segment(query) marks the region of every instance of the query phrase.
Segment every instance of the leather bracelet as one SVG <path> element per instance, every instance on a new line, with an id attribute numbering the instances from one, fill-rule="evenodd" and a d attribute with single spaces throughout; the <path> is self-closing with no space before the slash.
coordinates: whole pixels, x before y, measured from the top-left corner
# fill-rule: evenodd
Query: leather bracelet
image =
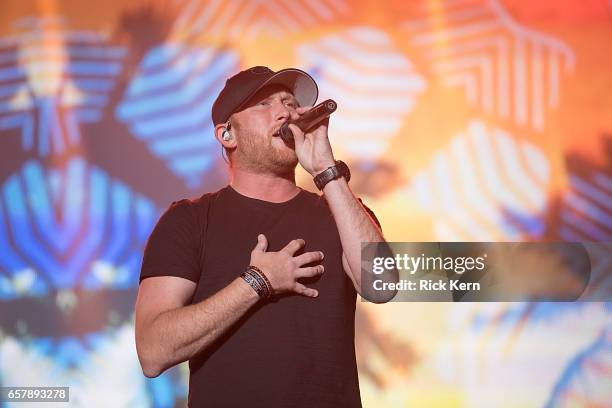
<path id="1" fill-rule="evenodd" d="M 333 180 L 338 179 L 336 178 L 344 177 L 347 182 L 349 182 L 351 177 L 350 171 L 348 167 L 343 161 L 337 160 L 334 165 L 329 167 L 325 170 L 315 176 L 313 180 L 317 188 L 322 191 L 326 184 Z"/>
<path id="2" fill-rule="evenodd" d="M 257 267 L 252 265 L 249 265 L 248 269 L 250 269 L 255 271 L 262 277 L 265 282 L 265 283 L 268 288 L 269 292 L 269 296 L 273 296 L 274 294 L 274 290 L 271 284 L 271 283 L 263 271 Z"/>
<path id="3" fill-rule="evenodd" d="M 273 295 L 273 289 L 269 281 L 264 273 L 260 269 L 252 265 L 247 268 L 247 270 L 240 275 L 243 280 L 253 288 L 259 297 L 266 299 Z"/>
<path id="4" fill-rule="evenodd" d="M 264 279 L 260 276 L 258 272 L 253 270 L 250 267 L 245 273 L 253 278 L 261 289 L 263 299 L 264 298 L 266 298 L 270 297 L 270 290 Z"/>
<path id="5" fill-rule="evenodd" d="M 267 294 L 265 288 L 247 271 L 244 271 L 240 276 L 257 294 L 260 298 L 265 298 Z"/>

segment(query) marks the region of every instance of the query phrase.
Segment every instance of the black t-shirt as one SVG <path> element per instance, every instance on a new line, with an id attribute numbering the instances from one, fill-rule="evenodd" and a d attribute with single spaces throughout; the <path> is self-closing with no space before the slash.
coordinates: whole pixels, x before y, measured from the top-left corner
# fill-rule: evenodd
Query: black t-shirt
<path id="1" fill-rule="evenodd" d="M 210 347 L 190 360 L 189 407 L 361 407 L 354 344 L 354 318 L 357 292 L 342 267 L 342 249 L 337 227 L 324 197 L 302 190 L 294 198 L 282 203 L 272 203 L 243 196 L 228 186 L 215 193 L 206 194 L 196 200 L 183 200 L 173 203 L 160 219 L 150 237 L 145 250 L 140 280 L 153 276 L 179 276 L 198 283 L 192 303 L 198 303 L 225 287 L 247 268 L 258 234 L 263 233 L 268 239 L 268 251 L 279 251 L 292 239 L 301 238 L 306 242 L 304 251 L 323 251 L 325 272 L 322 277 L 299 280 L 320 292 L 315 299 L 297 295 L 285 295 L 271 302 L 260 302 L 252 308 L 224 335 Z"/>

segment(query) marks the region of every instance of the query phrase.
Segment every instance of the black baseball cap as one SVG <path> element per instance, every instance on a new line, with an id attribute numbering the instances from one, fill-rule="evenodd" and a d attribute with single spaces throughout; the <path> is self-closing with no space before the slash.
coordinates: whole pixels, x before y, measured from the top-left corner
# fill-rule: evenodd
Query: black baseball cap
<path id="1" fill-rule="evenodd" d="M 242 71 L 228 79 L 212 106 L 212 117 L 214 125 L 226 122 L 233 113 L 239 111 L 259 90 L 268 85 L 277 84 L 287 87 L 293 94 L 301 106 L 315 105 L 318 95 L 318 88 L 314 79 L 307 72 L 294 68 L 283 69 L 276 72 L 265 66 L 255 66 Z"/>

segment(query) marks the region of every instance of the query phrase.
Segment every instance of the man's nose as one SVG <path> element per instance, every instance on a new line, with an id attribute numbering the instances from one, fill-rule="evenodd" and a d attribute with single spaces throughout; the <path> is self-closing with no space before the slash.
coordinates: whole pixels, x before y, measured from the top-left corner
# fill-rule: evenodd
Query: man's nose
<path id="1" fill-rule="evenodd" d="M 280 104 L 280 106 L 276 116 L 277 120 L 286 121 L 289 119 L 296 120 L 299 116 L 295 110 L 290 108 L 283 104 Z"/>
<path id="2" fill-rule="evenodd" d="M 300 117 L 296 110 L 285 105 L 282 105 L 282 107 L 278 114 L 277 119 L 284 121 L 291 120 L 295 120 Z"/>

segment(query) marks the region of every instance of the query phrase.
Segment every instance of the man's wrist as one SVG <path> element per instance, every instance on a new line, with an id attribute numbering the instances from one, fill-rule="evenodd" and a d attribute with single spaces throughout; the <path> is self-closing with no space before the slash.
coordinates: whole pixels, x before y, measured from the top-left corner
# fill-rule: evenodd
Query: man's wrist
<path id="1" fill-rule="evenodd" d="M 272 286 L 269 280 L 262 270 L 257 267 L 253 265 L 249 265 L 246 271 L 241 274 L 240 276 L 257 294 L 260 298 L 268 299 L 274 295 L 274 291 Z"/>
<path id="2" fill-rule="evenodd" d="M 311 173 L 310 173 L 313 178 L 315 177 L 329 168 L 335 165 L 335 161 L 332 159 L 333 160 L 323 162 L 322 164 L 317 165 L 317 167 L 313 169 Z"/>
<path id="3" fill-rule="evenodd" d="M 350 171 L 348 167 L 343 161 L 337 160 L 334 164 L 326 168 L 326 169 L 314 176 L 313 180 L 317 188 L 322 191 L 327 184 L 332 181 L 339 178 L 344 178 L 348 182 L 351 176 Z"/>
<path id="4" fill-rule="evenodd" d="M 253 288 L 242 278 L 239 275 L 235 280 L 236 284 L 240 287 L 240 291 L 242 292 L 243 298 L 252 301 L 255 303 L 261 299 L 261 298 Z"/>
<path id="5" fill-rule="evenodd" d="M 321 191 L 324 193 L 330 189 L 333 189 L 340 185 L 343 185 L 348 187 L 348 183 L 344 177 L 340 177 L 338 178 L 330 181 L 326 183 L 326 184 Z"/>

